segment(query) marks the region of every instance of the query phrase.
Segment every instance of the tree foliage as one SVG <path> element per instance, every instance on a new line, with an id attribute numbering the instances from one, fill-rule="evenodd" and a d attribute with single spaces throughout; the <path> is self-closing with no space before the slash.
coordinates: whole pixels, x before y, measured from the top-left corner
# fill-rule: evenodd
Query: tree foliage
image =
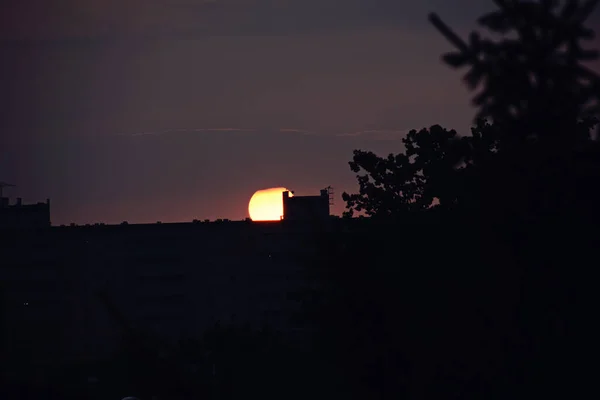
<path id="1" fill-rule="evenodd" d="M 411 211 L 416 211 L 430 208 L 435 197 L 427 183 L 429 179 L 438 180 L 437 173 L 446 173 L 448 169 L 444 168 L 449 160 L 451 139 L 456 138 L 456 132 L 447 130 L 436 124 L 428 129 L 423 129 L 419 131 L 413 130 L 402 140 L 406 148 L 405 153 L 391 154 L 386 158 L 381 158 L 369 151 L 355 150 L 353 160 L 349 163 L 353 172 L 358 173 L 364 170 L 364 174 L 357 176 L 360 187 L 360 193 L 351 195 L 343 192 L 343 198 L 348 204 L 348 209 L 363 212 L 368 216 L 381 217 L 386 217 Z"/>
<path id="2" fill-rule="evenodd" d="M 583 64 L 598 57 L 595 52 L 584 50 L 581 42 L 594 36 L 584 23 L 600 0 L 569 1 L 559 10 L 557 1 L 495 0 L 498 10 L 481 17 L 479 23 L 501 39 L 493 42 L 474 31 L 465 43 L 433 13 L 429 20 L 458 50 L 442 57 L 453 68 L 470 67 L 464 79 L 468 87 L 476 92 L 473 102 L 478 111 L 470 137 L 438 126 L 411 132 L 403 141 L 405 151 L 385 158 L 358 149 L 349 165 L 358 176 L 359 194 L 343 194 L 349 213 L 360 212 L 373 217 L 407 216 L 441 208 L 479 210 L 497 218 L 495 222 L 478 214 L 445 213 L 444 218 L 404 220 L 402 225 L 378 223 L 341 251 L 346 256 L 336 272 L 329 272 L 340 286 L 332 295 L 341 297 L 328 313 L 337 318 L 348 305 L 359 304 L 347 312 L 346 325 L 358 333 L 343 350 L 365 349 L 362 354 L 355 350 L 357 370 L 368 371 L 380 367 L 379 379 L 396 364 L 394 383 L 404 377 L 407 387 L 420 378 L 427 390 L 441 390 L 440 397 L 452 392 L 443 385 L 462 386 L 457 398 L 511 397 L 512 393 L 530 390 L 537 397 L 562 392 L 571 396 L 579 389 L 583 370 L 572 349 L 589 347 L 594 339 L 587 316 L 598 299 L 585 258 L 597 257 L 597 242 L 592 232 L 597 226 L 600 197 L 600 141 L 591 134 L 600 113 L 600 78 Z M 420 359 L 443 367 L 420 370 L 418 379 L 408 374 L 418 369 Z M 409 357 L 410 349 L 419 348 L 433 351 Z M 455 359 L 452 351 L 463 339 L 466 344 Z M 329 264 L 333 265 L 343 257 L 336 253 Z M 470 375 L 468 365 L 477 365 L 477 371 Z M 371 387 L 383 387 L 382 378 Z M 394 326 L 402 327 L 392 333 L 387 330 Z M 414 300 L 421 293 L 422 303 Z M 473 340 L 464 340 L 473 332 Z M 373 361 L 373 353 L 382 357 Z M 479 359 L 487 354 L 489 361 Z"/>
<path id="3" fill-rule="evenodd" d="M 352 216 L 355 211 L 371 217 L 392 217 L 410 212 L 453 208 L 466 199 L 466 189 L 474 166 L 488 162 L 496 152 L 497 133 L 495 127 L 483 120 L 478 120 L 477 125 L 472 128 L 471 136 L 459 137 L 456 131 L 446 129 L 436 125 L 419 130 L 411 130 L 402 141 L 405 151 L 382 158 L 369 151 L 355 150 L 353 160 L 349 163 L 353 172 L 357 173 L 360 189 L 358 194 L 343 193 L 342 197 L 347 203 L 347 216 Z"/>
<path id="4" fill-rule="evenodd" d="M 460 137 L 453 131 L 436 126 L 418 131 L 411 131 L 404 140 L 405 152 L 383 158 L 362 150 L 356 150 L 349 167 L 358 174 L 359 194 L 343 194 L 350 217 L 356 211 L 371 216 L 392 216 L 414 211 L 448 208 L 494 209 L 500 214 L 543 214 L 567 207 L 574 209 L 587 200 L 594 180 L 600 176 L 600 143 L 591 134 L 600 114 L 600 77 L 583 64 L 598 59 L 598 51 L 584 49 L 583 41 L 593 38 L 594 31 L 584 24 L 599 0 L 569 1 L 559 11 L 557 0 L 519 1 L 495 0 L 498 9 L 479 18 L 478 23 L 492 33 L 502 37 L 497 41 L 483 37 L 475 30 L 466 43 L 435 14 L 430 15 L 429 20 L 457 49 L 442 56 L 443 61 L 453 68 L 469 68 L 464 80 L 469 89 L 477 92 L 472 103 L 477 107 L 476 124 L 470 136 Z"/>
<path id="5" fill-rule="evenodd" d="M 559 138 L 564 147 L 566 140 L 576 142 L 588 138 L 588 131 L 575 128 L 577 123 L 582 119 L 598 116 L 600 112 L 600 77 L 583 64 L 598 59 L 598 51 L 584 48 L 583 42 L 594 38 L 594 31 L 584 25 L 599 0 L 578 1 L 568 0 L 560 11 L 557 0 L 525 1 L 495 0 L 498 9 L 479 18 L 478 23 L 492 33 L 502 35 L 499 41 L 483 38 L 476 30 L 470 34 L 468 42 L 463 41 L 433 12 L 429 17 L 430 22 L 456 47 L 456 51 L 443 55 L 444 62 L 454 68 L 470 68 L 463 80 L 470 90 L 480 90 L 473 99 L 473 103 L 478 109 L 477 118 L 489 118 L 503 127 L 503 138 L 521 141 L 533 136 L 539 139 Z"/>

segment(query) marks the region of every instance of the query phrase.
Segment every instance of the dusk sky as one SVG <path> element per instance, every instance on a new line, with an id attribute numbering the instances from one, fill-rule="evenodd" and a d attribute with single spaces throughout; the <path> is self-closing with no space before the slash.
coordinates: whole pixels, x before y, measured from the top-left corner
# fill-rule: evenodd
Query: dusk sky
<path id="1" fill-rule="evenodd" d="M 477 16 L 491 7 L 492 2 L 477 0 L 97 0 L 7 0 L 0 5 L 0 104 L 0 180 L 19 185 L 5 193 L 31 203 L 52 198 L 52 224 L 176 221 L 223 218 L 242 219 L 248 216 L 247 204 L 255 189 L 284 186 L 308 196 L 331 184 L 336 192 L 334 214 L 343 212 L 342 191 L 357 191 L 356 179 L 347 164 L 355 147 L 383 154 L 402 150 L 400 139 L 410 129 L 439 124 L 466 134 L 474 112 L 460 78 L 464 72 L 451 70 L 440 62 L 440 55 L 452 47 L 427 21 L 427 14 L 433 10 L 461 34 L 470 31 Z"/>

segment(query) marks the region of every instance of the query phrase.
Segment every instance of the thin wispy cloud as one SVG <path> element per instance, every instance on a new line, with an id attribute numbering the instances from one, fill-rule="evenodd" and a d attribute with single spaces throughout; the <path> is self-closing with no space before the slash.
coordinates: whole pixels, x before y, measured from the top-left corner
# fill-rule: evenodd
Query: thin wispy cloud
<path id="1" fill-rule="evenodd" d="M 302 129 L 287 128 L 283 128 L 278 130 L 280 131 L 278 132 L 287 133 L 296 133 L 303 134 L 307 135 L 316 134 L 316 132 Z"/>
<path id="2" fill-rule="evenodd" d="M 379 141 L 390 141 L 399 140 L 405 137 L 410 130 L 408 129 L 397 130 L 391 129 L 387 129 L 385 130 L 365 130 L 349 132 L 342 132 L 335 135 L 339 137 L 355 138 L 359 137 L 366 138 Z"/>
<path id="3" fill-rule="evenodd" d="M 116 136 L 144 137 L 145 136 L 158 136 L 175 134 L 186 133 L 214 133 L 223 132 L 227 133 L 250 132 L 265 132 L 274 133 L 272 132 L 286 133 L 304 135 L 315 135 L 319 132 L 303 129 L 291 128 L 269 129 L 243 128 L 231 128 L 226 127 L 222 128 L 188 128 L 170 129 L 158 131 L 148 131 L 129 133 L 121 133 Z"/>
<path id="4" fill-rule="evenodd" d="M 256 131 L 255 129 L 237 128 L 181 128 L 177 129 L 170 129 L 158 131 L 149 131 L 129 133 L 121 133 L 116 136 L 129 136 L 134 137 L 153 136 L 170 135 L 168 134 L 187 133 L 196 132 L 200 133 L 207 132 L 205 133 L 218 132 L 252 132 Z"/>
<path id="5" fill-rule="evenodd" d="M 184 133 L 218 133 L 222 132 L 227 133 L 250 132 L 294 134 L 309 136 L 320 135 L 332 136 L 350 138 L 358 137 L 381 141 L 390 140 L 398 140 L 406 136 L 408 129 L 397 130 L 393 129 L 379 130 L 368 130 L 354 131 L 335 133 L 293 128 L 267 129 L 243 128 L 185 128 L 183 129 L 170 129 L 159 131 L 149 131 L 130 133 L 123 133 L 118 136 L 140 137 L 170 135 Z"/>

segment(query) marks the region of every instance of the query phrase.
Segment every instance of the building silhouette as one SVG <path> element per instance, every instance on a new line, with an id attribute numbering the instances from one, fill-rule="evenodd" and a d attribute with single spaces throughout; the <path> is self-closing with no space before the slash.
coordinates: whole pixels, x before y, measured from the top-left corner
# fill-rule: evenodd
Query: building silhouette
<path id="1" fill-rule="evenodd" d="M 290 191 L 285 191 L 282 193 L 283 199 L 283 219 L 289 221 L 327 220 L 330 216 L 330 205 L 331 199 L 330 194 L 330 188 L 321 189 L 319 196 L 290 196 Z"/>
<path id="2" fill-rule="evenodd" d="M 324 189 L 319 196 L 284 197 L 285 213 L 282 221 L 261 222 L 220 220 L 213 222 L 71 226 L 52 227 L 48 229 L 18 229 L 1 231 L 0 291 L 3 296 L 0 315 L 2 359 L 8 363 L 25 355 L 38 363 L 79 361 L 101 358 L 117 349 L 123 337 L 123 329 L 99 293 L 104 294 L 127 322 L 147 333 L 169 339 L 197 336 L 216 323 L 246 324 L 256 328 L 267 325 L 291 335 L 302 335 L 302 328 L 293 319 L 294 311 L 301 307 L 291 294 L 305 287 L 303 268 L 317 253 L 317 234 L 340 232 L 342 220 L 329 216 L 329 193 Z M 49 203 L 35 207 L 49 226 Z M 312 224 L 315 217 L 332 223 Z M 26 206 L 14 206 L 10 210 Z"/>
<path id="3" fill-rule="evenodd" d="M 45 203 L 41 202 L 34 204 L 23 204 L 22 199 L 17 197 L 15 204 L 10 204 L 10 199 L 7 197 L 0 197 L 0 229 L 20 229 L 39 228 L 50 227 L 51 223 L 50 216 L 50 202 L 49 198 Z"/>

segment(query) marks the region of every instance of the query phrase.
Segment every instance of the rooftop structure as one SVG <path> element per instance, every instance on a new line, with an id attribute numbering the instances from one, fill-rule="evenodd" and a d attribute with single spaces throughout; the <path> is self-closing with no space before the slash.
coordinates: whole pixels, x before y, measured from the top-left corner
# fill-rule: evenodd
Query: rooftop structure
<path id="1" fill-rule="evenodd" d="M 331 188 L 325 188 L 320 191 L 320 195 L 316 196 L 291 196 L 289 191 L 283 191 L 283 220 L 291 220 L 295 221 L 302 220 L 326 220 L 330 218 L 330 208 L 332 195 Z"/>
<path id="2" fill-rule="evenodd" d="M 15 186 L 0 181 L 0 229 L 22 229 L 48 227 L 51 225 L 50 218 L 50 200 L 48 199 L 44 202 L 39 202 L 36 204 L 23 204 L 22 198 L 17 198 L 14 204 L 10 204 L 10 198 L 3 196 L 2 188 Z"/>

